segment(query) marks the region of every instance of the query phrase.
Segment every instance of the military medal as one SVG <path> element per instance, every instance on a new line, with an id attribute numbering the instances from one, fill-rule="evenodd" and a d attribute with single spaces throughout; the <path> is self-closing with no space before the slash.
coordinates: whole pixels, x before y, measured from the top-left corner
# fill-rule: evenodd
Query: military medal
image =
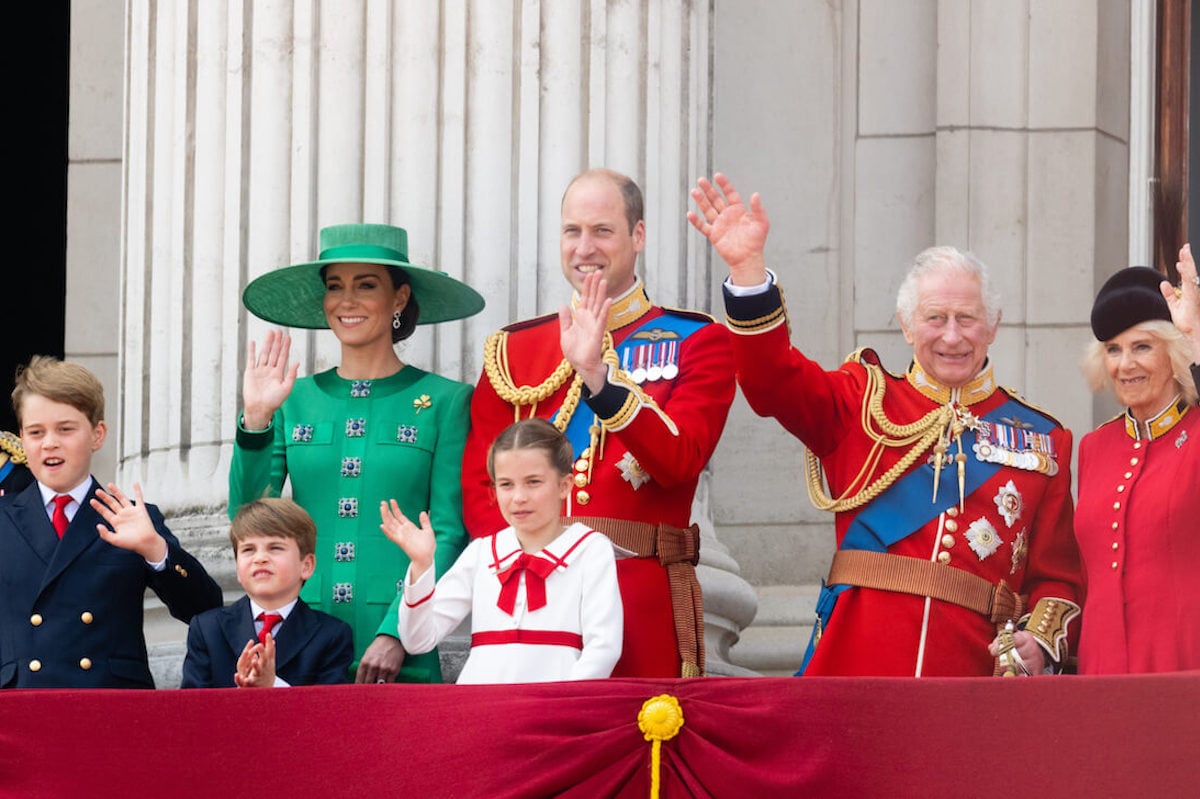
<path id="1" fill-rule="evenodd" d="M 631 373 L 631 376 L 635 383 L 640 384 L 644 383 L 647 377 L 647 371 L 645 367 L 646 356 L 648 355 L 646 346 L 639 345 L 634 349 L 635 367 Z"/>
<path id="2" fill-rule="evenodd" d="M 663 369 L 661 364 L 662 358 L 664 352 L 665 344 L 661 343 L 651 346 L 650 366 L 647 370 L 647 381 L 655 382 L 662 378 Z"/>
<path id="3" fill-rule="evenodd" d="M 662 369 L 662 377 L 667 380 L 672 380 L 677 376 L 679 371 L 677 363 L 678 359 L 678 341 L 671 341 L 666 346 L 666 362 Z"/>
<path id="4" fill-rule="evenodd" d="M 1056 450 L 1053 440 L 1049 434 L 1035 432 L 1021 427 L 1016 423 L 1009 425 L 979 420 L 977 430 L 977 440 L 973 447 L 977 460 L 1054 476 L 1058 471 Z"/>

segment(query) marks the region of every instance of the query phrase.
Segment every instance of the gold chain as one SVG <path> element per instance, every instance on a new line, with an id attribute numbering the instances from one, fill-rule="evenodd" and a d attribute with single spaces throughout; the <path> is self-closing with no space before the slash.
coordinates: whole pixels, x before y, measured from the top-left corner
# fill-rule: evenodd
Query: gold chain
<path id="1" fill-rule="evenodd" d="M 501 330 L 491 334 L 485 342 L 484 355 L 484 369 L 493 388 L 499 397 L 514 406 L 514 417 L 519 416 L 520 406 L 531 406 L 530 418 L 535 415 L 537 404 L 550 397 L 564 385 L 570 375 L 574 377 L 561 406 L 551 423 L 561 432 L 565 431 L 578 406 L 581 396 L 583 379 L 581 375 L 575 373 L 569 361 L 565 357 L 546 379 L 536 386 L 526 385 L 518 387 L 511 375 L 508 362 L 507 343 L 508 331 Z M 618 363 L 611 334 L 606 331 L 604 335 L 602 361 L 616 368 Z"/>
<path id="2" fill-rule="evenodd" d="M 834 499 L 824 489 L 822 464 L 809 448 L 805 448 L 806 471 L 809 496 L 814 506 L 822 510 L 837 512 L 855 509 L 868 503 L 888 488 L 923 454 L 942 436 L 942 432 L 955 418 L 953 408 L 949 405 L 940 406 L 914 422 L 904 425 L 897 424 L 888 418 L 883 409 L 882 402 L 886 387 L 881 368 L 872 364 L 863 364 L 868 379 L 862 407 L 861 425 L 863 430 L 874 442 L 861 470 L 840 497 Z M 906 446 L 911 447 L 898 462 L 869 484 L 863 485 L 878 465 L 885 448 L 897 448 Z"/>

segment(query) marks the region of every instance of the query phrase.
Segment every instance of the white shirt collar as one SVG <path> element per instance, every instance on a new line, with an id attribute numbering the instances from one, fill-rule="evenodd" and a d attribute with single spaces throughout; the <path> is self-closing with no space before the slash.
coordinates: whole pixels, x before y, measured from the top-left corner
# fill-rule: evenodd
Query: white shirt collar
<path id="1" fill-rule="evenodd" d="M 260 614 L 266 612 L 278 613 L 286 620 L 294 608 L 298 601 L 298 597 L 280 608 L 275 609 L 268 611 L 264 608 L 256 603 L 253 599 L 248 597 L 252 616 L 253 619 L 257 620 Z"/>

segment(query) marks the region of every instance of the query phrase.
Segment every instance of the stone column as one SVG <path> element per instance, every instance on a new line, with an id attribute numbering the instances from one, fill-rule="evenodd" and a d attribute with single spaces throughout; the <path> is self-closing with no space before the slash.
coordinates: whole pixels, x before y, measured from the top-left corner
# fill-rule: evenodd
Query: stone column
<path id="1" fill-rule="evenodd" d="M 687 188 L 708 169 L 710 15 L 706 3 L 524 0 L 520 2 L 395 0 L 219 0 L 193 4 L 133 0 L 126 5 L 127 48 L 120 388 L 122 396 L 117 455 L 120 482 L 140 481 L 226 588 L 236 589 L 226 535 L 227 476 L 247 339 L 260 339 L 267 326 L 243 311 L 239 295 L 247 281 L 277 266 L 313 257 L 320 227 L 348 221 L 380 221 L 407 227 L 413 261 L 437 266 L 475 286 L 488 298 L 487 310 L 472 319 L 423 331 L 401 352 L 404 359 L 449 377 L 474 383 L 481 366 L 480 343 L 496 327 L 558 307 L 569 293 L 558 264 L 558 200 L 570 177 L 588 166 L 606 165 L 635 176 L 646 192 L 649 236 L 644 268 L 653 297 L 660 303 L 712 310 L 719 290 L 703 242 L 686 234 Z M 327 332 L 299 332 L 292 345 L 304 375 L 327 367 L 337 355 L 336 341 Z M 163 621 L 158 651 L 177 657 L 183 634 Z M 709 606 L 719 610 L 728 576 L 713 585 Z M 736 635 L 737 623 L 721 618 L 724 636 Z"/>

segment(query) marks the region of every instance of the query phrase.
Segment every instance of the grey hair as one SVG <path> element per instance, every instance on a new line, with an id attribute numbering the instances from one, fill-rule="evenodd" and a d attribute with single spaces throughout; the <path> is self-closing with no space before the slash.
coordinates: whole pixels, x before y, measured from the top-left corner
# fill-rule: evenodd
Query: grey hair
<path id="1" fill-rule="evenodd" d="M 1189 345 L 1182 332 L 1170 322 L 1158 319 L 1150 319 L 1134 325 L 1128 329 L 1148 333 L 1164 342 L 1166 346 L 1172 370 L 1172 376 L 1185 400 L 1191 405 L 1197 404 L 1197 391 L 1190 375 L 1191 354 Z M 1092 391 L 1100 391 L 1112 387 L 1105 361 L 1106 342 L 1092 340 L 1086 348 L 1081 368 Z"/>
<path id="2" fill-rule="evenodd" d="M 974 276 L 978 279 L 988 325 L 993 328 L 999 320 L 1001 311 L 1001 298 L 999 292 L 993 287 L 987 266 L 972 253 L 949 246 L 936 246 L 925 249 L 916 256 L 898 291 L 896 305 L 897 314 L 905 327 L 911 327 L 918 303 L 918 283 L 920 278 L 926 275 L 944 271 L 957 270 Z"/>

